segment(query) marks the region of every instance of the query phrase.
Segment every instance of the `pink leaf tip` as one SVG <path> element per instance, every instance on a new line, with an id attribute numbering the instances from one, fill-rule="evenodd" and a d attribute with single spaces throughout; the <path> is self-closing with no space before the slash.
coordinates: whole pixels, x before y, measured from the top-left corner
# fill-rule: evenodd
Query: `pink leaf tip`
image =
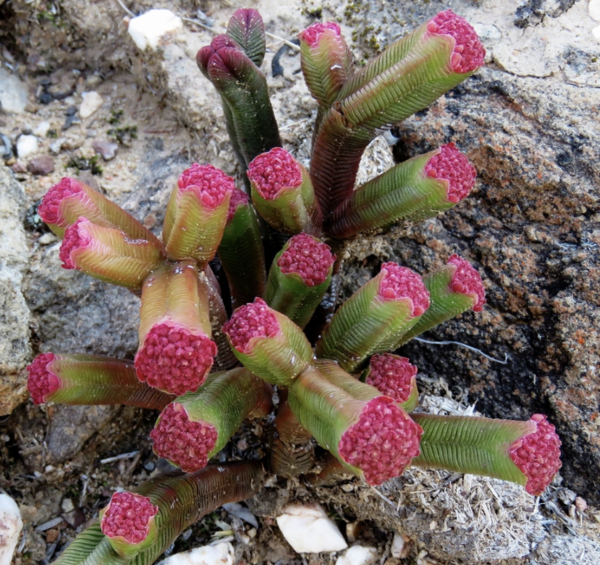
<path id="1" fill-rule="evenodd" d="M 301 40 L 305 41 L 311 48 L 315 47 L 318 43 L 323 35 L 332 32 L 336 36 L 341 36 L 341 28 L 336 22 L 315 22 L 299 34 Z"/>
<path id="2" fill-rule="evenodd" d="M 123 537 L 129 544 L 138 544 L 145 540 L 149 532 L 151 520 L 158 513 L 159 508 L 151 502 L 150 498 L 141 495 L 128 492 L 118 492 L 113 495 L 101 522 L 101 530 L 107 537 L 112 538 Z"/>
<path id="3" fill-rule="evenodd" d="M 472 309 L 477 312 L 481 312 L 486 301 L 485 295 L 485 291 L 480 274 L 469 262 L 455 254 L 449 258 L 448 263 L 457 267 L 450 282 L 450 289 L 454 292 L 472 296 L 475 302 Z"/>
<path id="4" fill-rule="evenodd" d="M 266 200 L 272 200 L 276 198 L 281 190 L 287 188 L 295 188 L 301 185 L 302 181 L 302 173 L 299 165 L 289 152 L 281 148 L 277 147 L 256 157 L 249 165 L 247 173 L 250 180 L 254 183 L 259 194 Z"/>
<path id="5" fill-rule="evenodd" d="M 78 194 L 82 192 L 81 186 L 78 180 L 64 176 L 59 183 L 55 185 L 47 192 L 38 208 L 38 213 L 43 221 L 48 224 L 54 224 L 61 225 L 60 209 L 60 205 L 63 200 L 74 194 Z"/>
<path id="6" fill-rule="evenodd" d="M 327 278 L 335 260 L 335 256 L 328 245 L 304 233 L 292 237 L 289 241 L 287 249 L 282 254 L 277 263 L 283 273 L 288 274 L 294 273 L 299 274 L 307 286 L 312 287 L 323 283 Z"/>
<path id="7" fill-rule="evenodd" d="M 409 398 L 413 388 L 413 381 L 418 371 L 417 367 L 411 364 L 407 358 L 387 353 L 386 354 L 374 355 L 370 361 L 370 371 L 366 383 L 376 388 L 383 394 L 390 397 L 396 402 L 401 403 L 405 402 Z"/>
<path id="8" fill-rule="evenodd" d="M 75 269 L 76 267 L 71 258 L 71 253 L 76 250 L 90 246 L 92 239 L 85 229 L 85 224 L 90 222 L 84 217 L 79 217 L 77 221 L 65 230 L 64 237 L 60 248 L 59 255 L 62 262 L 62 267 L 66 269 Z"/>
<path id="9" fill-rule="evenodd" d="M 250 342 L 255 338 L 274 337 L 280 330 L 280 326 L 278 321 L 272 310 L 268 306 L 265 301 L 260 298 L 256 298 L 253 302 L 238 308 L 233 314 L 230 320 L 223 327 L 223 331 L 228 335 L 232 345 L 239 351 L 243 353 L 249 353 L 252 345 Z"/>
<path id="10" fill-rule="evenodd" d="M 48 365 L 55 359 L 54 353 L 45 353 L 37 356 L 30 365 L 27 366 L 28 376 L 27 387 L 34 403 L 38 405 L 44 403 L 48 395 L 56 391 L 60 386 L 60 382 L 58 377 L 48 369 Z"/>
<path id="11" fill-rule="evenodd" d="M 138 378 L 151 386 L 176 395 L 181 395 L 189 391 L 195 391 L 204 381 L 213 363 L 217 350 L 216 344 L 207 336 L 194 334 L 187 329 L 174 323 L 158 323 L 152 327 L 146 336 L 141 347 L 136 355 L 134 362 Z"/>
<path id="12" fill-rule="evenodd" d="M 381 396 L 369 401 L 363 409 L 357 422 L 344 433 L 340 441 L 338 450 L 340 455 L 345 462 L 362 470 L 367 482 L 372 485 L 378 485 L 387 480 L 400 475 L 410 463 L 420 452 L 420 438 L 423 432 L 422 428 L 417 424 L 400 408 L 390 398 Z"/>
<path id="13" fill-rule="evenodd" d="M 460 152 L 452 142 L 442 146 L 437 154 L 430 158 L 425 168 L 425 172 L 428 177 L 448 181 L 447 196 L 448 201 L 454 203 L 458 203 L 468 195 L 474 186 L 476 177 L 476 171 L 465 155 Z"/>
<path id="14" fill-rule="evenodd" d="M 213 425 L 203 421 L 190 421 L 184 406 L 175 402 L 167 406 L 160 415 L 158 423 L 150 435 L 154 443 L 153 449 L 156 454 L 170 461 L 186 472 L 194 472 L 207 466 L 209 453 L 213 450 L 219 434 Z"/>
<path id="15" fill-rule="evenodd" d="M 536 431 L 517 440 L 511 445 L 509 453 L 512 460 L 527 477 L 526 491 L 532 495 L 539 496 L 550 483 L 561 466 L 560 457 L 560 450 L 561 442 L 555 431 L 555 427 L 547 421 L 546 415 L 536 414 L 531 417 L 531 421 L 536 422 Z"/>
<path id="16" fill-rule="evenodd" d="M 227 222 L 230 222 L 233 218 L 238 207 L 238 206 L 246 204 L 249 202 L 248 196 L 245 192 L 238 188 L 235 188 L 231 194 L 228 212 Z"/>
<path id="17" fill-rule="evenodd" d="M 384 274 L 378 293 L 380 297 L 386 300 L 396 300 L 411 299 L 412 317 L 420 316 L 426 311 L 430 303 L 430 295 L 419 275 L 406 267 L 402 267 L 393 262 L 383 263 L 381 270 Z"/>
<path id="18" fill-rule="evenodd" d="M 454 72 L 459 73 L 467 73 L 475 70 L 484 64 L 485 56 L 485 50 L 474 28 L 470 25 L 466 19 L 457 15 L 451 10 L 446 10 L 438 14 L 431 20 L 427 23 L 427 28 L 430 33 L 442 35 L 449 35 L 456 41 L 451 59 L 451 65 Z"/>
<path id="19" fill-rule="evenodd" d="M 234 179 L 228 176 L 220 170 L 210 165 L 200 165 L 196 163 L 182 173 L 178 180 L 178 186 L 182 191 L 191 190 L 197 191 L 202 202 L 207 207 L 213 209 L 220 205 L 225 199 L 227 195 L 235 189 Z"/>
<path id="20" fill-rule="evenodd" d="M 231 50 L 240 51 L 237 42 L 227 35 L 222 34 L 216 36 L 212 39 L 211 44 L 203 47 L 198 52 L 196 58 L 198 66 L 205 72 L 214 71 L 218 73 L 228 73 L 227 67 L 220 56 L 218 51 L 225 50 Z"/>

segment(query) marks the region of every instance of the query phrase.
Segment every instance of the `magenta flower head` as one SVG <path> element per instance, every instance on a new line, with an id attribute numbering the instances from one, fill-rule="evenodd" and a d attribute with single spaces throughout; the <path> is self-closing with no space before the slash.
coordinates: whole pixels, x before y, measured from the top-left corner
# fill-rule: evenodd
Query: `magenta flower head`
<path id="1" fill-rule="evenodd" d="M 527 492 L 536 496 L 541 494 L 550 483 L 561 466 L 560 459 L 560 449 L 561 443 L 553 427 L 543 415 L 537 414 L 527 421 L 497 420 L 479 417 L 449 416 L 438 416 L 427 414 L 414 414 L 413 418 L 424 430 L 421 442 L 421 453 L 412 463 L 427 468 L 441 468 L 453 471 L 489 476 L 511 481 L 525 486 Z"/>
<path id="2" fill-rule="evenodd" d="M 331 362 L 319 362 L 315 368 L 309 368 L 298 377 L 290 389 L 288 401 L 293 412 L 304 427 L 311 432 L 319 444 L 330 451 L 349 470 L 362 475 L 369 484 L 378 485 L 389 479 L 400 475 L 419 453 L 419 446 L 422 430 L 398 404 L 372 387 L 358 381 Z"/>
<path id="3" fill-rule="evenodd" d="M 364 285 L 338 309 L 317 344 L 316 353 L 318 358 L 336 360 L 344 370 L 351 372 L 359 368 L 369 356 L 375 353 L 395 349 L 402 336 L 412 328 L 429 307 L 430 300 L 429 294 L 420 276 L 407 268 L 389 262 L 383 264 L 379 275 Z"/>
<path id="4" fill-rule="evenodd" d="M 79 217 L 83 216 L 93 223 L 105 227 L 114 228 L 122 231 L 132 240 L 145 240 L 158 249 L 162 249 L 162 244 L 149 230 L 124 210 L 101 194 L 84 183 L 73 178 L 65 177 L 48 191 L 37 210 L 41 218 L 59 237 L 63 237 L 66 228 L 76 223 Z"/>
<path id="5" fill-rule="evenodd" d="M 297 375 L 307 367 L 313 355 L 311 346 L 301 329 L 284 315 L 272 309 L 259 297 L 252 302 L 235 310 L 229 322 L 222 327 L 238 360 L 249 370 L 269 383 L 288 386 Z"/>
<path id="6" fill-rule="evenodd" d="M 213 363 L 218 348 L 211 338 L 211 328 L 209 316 L 208 291 L 200 279 L 199 274 L 193 262 L 182 262 L 167 265 L 156 271 L 145 280 L 142 292 L 139 335 L 140 346 L 135 358 L 135 366 L 140 380 L 167 393 L 179 395 L 196 390 L 204 381 Z"/>
<path id="7" fill-rule="evenodd" d="M 214 257 L 222 237 L 228 214 L 231 195 L 235 188 L 234 180 L 218 169 L 210 165 L 202 165 L 194 164 L 179 177 L 177 188 L 173 192 L 167 208 L 163 229 L 163 236 L 168 257 L 173 260 L 195 259 L 201 267 L 207 263 Z"/>
<path id="8" fill-rule="evenodd" d="M 303 232 L 316 233 L 320 225 L 320 213 L 315 199 L 311 181 L 306 169 L 285 150 L 277 147 L 267 152 L 259 155 L 250 163 L 247 173 L 251 183 L 252 201 L 258 212 L 277 230 L 293 234 Z"/>
<path id="9" fill-rule="evenodd" d="M 485 291 L 481 277 L 477 270 L 467 261 L 456 255 L 452 255 L 449 259 L 446 266 L 425 277 L 423 282 L 430 294 L 431 306 L 415 325 L 402 337 L 397 346 L 401 345 L 418 335 L 470 309 L 476 312 L 481 312 L 486 301 Z"/>
<path id="10" fill-rule="evenodd" d="M 383 394 L 391 398 L 405 410 L 410 413 L 416 406 L 418 402 L 418 392 L 416 378 L 418 368 L 410 363 L 407 358 L 388 353 L 374 355 L 370 360 L 369 366 L 363 374 L 365 384 L 373 386 Z"/>
<path id="11" fill-rule="evenodd" d="M 434 151 L 415 157 L 396 166 L 366 183 L 353 192 L 349 199 L 335 210 L 326 224 L 327 231 L 336 237 L 348 237 L 361 233 L 388 229 L 402 220 L 419 221 L 434 217 L 451 208 L 467 196 L 475 184 L 476 171 L 467 158 L 457 149 L 452 142 Z"/>
<path id="12" fill-rule="evenodd" d="M 265 297 L 269 306 L 289 317 L 292 321 L 302 328 L 306 326 L 330 285 L 334 263 L 336 258 L 328 245 L 318 239 L 304 233 L 292 236 L 275 258 L 270 269 Z"/>
<path id="13" fill-rule="evenodd" d="M 340 26 L 333 22 L 315 22 L 299 34 L 301 50 L 301 64 L 306 83 L 312 94 L 322 107 L 328 108 L 332 105 L 343 85 L 352 72 L 352 55 L 341 33 Z"/>
<path id="14" fill-rule="evenodd" d="M 112 495 L 109 505 L 100 512 L 100 527 L 115 551 L 122 557 L 131 557 L 150 546 L 157 539 L 157 528 L 155 522 L 155 518 L 159 512 L 159 508 L 147 497 L 138 494 L 127 492 L 118 492 Z"/>
<path id="15" fill-rule="evenodd" d="M 64 237 L 60 250 L 60 258 L 64 269 L 76 269 L 96 278 L 116 285 L 125 286 L 132 289 L 139 289 L 150 272 L 158 267 L 162 261 L 162 250 L 146 240 L 132 240 L 120 229 L 100 226 L 93 223 L 84 217 L 79 217 L 76 222 L 69 226 L 64 233 Z"/>
<path id="16" fill-rule="evenodd" d="M 48 402 L 76 405 L 95 405 L 118 404 L 156 409 L 161 409 L 172 401 L 173 397 L 151 388 L 138 380 L 133 363 L 107 357 L 77 354 L 64 354 L 44 353 L 37 356 L 28 367 L 28 389 L 34 403 L 41 404 Z"/>

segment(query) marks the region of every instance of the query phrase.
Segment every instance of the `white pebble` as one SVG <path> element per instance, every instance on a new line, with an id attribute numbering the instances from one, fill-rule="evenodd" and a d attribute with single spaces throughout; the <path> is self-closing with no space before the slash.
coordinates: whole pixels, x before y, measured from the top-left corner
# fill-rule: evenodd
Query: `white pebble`
<path id="1" fill-rule="evenodd" d="M 50 123 L 46 121 L 43 121 L 35 128 L 34 133 L 35 135 L 41 137 L 45 137 L 50 128 Z"/>
<path id="2" fill-rule="evenodd" d="M 171 11 L 164 9 L 153 9 L 135 18 L 131 19 L 128 26 L 128 30 L 130 35 L 136 44 L 142 51 L 149 47 L 153 50 L 157 48 L 159 41 L 166 33 L 177 30 L 182 27 L 182 20 Z"/>
<path id="3" fill-rule="evenodd" d="M 598 27 L 593 28 L 592 32 L 594 36 L 594 38 L 598 41 L 600 41 L 600 26 L 596 26 Z"/>
<path id="4" fill-rule="evenodd" d="M 79 109 L 79 113 L 80 117 L 84 119 L 87 118 L 97 111 L 102 105 L 103 99 L 95 90 L 90 92 L 83 92 L 82 95 L 83 100 L 81 104 Z"/>
<path id="5" fill-rule="evenodd" d="M 590 0 L 589 5 L 589 13 L 590 17 L 596 21 L 600 21 L 600 0 Z"/>
<path id="6" fill-rule="evenodd" d="M 359 545 L 355 545 L 349 549 L 341 556 L 336 561 L 336 565 L 373 565 L 377 560 L 378 556 L 377 549 L 370 547 L 364 547 Z"/>
<path id="7" fill-rule="evenodd" d="M 203 546 L 190 551 L 176 554 L 171 556 L 165 560 L 160 562 L 158 565 L 234 565 L 234 549 L 230 543 L 220 543 L 212 546 Z"/>
<path id="8" fill-rule="evenodd" d="M 36 136 L 32 135 L 23 135 L 18 138 L 17 144 L 17 153 L 19 158 L 25 158 L 37 152 L 38 148 L 38 142 Z"/>
<path id="9" fill-rule="evenodd" d="M 404 554 L 405 545 L 405 541 L 402 535 L 395 533 L 394 536 L 391 548 L 392 557 L 397 558 L 406 557 Z"/>
<path id="10" fill-rule="evenodd" d="M 278 525 L 284 537 L 297 553 L 315 553 L 339 551 L 347 548 L 347 544 L 335 523 L 328 518 L 323 508 L 317 504 L 309 505 L 290 505 L 284 508 L 282 513 L 277 519 Z"/>
<path id="11" fill-rule="evenodd" d="M 20 511 L 17 504 L 11 497 L 6 494 L 0 494 L 0 565 L 10 565 L 16 547 L 23 527 Z"/>

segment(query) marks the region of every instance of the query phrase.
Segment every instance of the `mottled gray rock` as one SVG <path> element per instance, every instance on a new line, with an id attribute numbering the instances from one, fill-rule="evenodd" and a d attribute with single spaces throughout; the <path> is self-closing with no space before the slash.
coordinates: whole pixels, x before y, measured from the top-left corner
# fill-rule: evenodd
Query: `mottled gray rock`
<path id="1" fill-rule="evenodd" d="M 42 176 L 50 174 L 54 171 L 54 161 L 50 156 L 46 155 L 41 155 L 31 159 L 28 164 L 27 168 L 32 174 Z"/>

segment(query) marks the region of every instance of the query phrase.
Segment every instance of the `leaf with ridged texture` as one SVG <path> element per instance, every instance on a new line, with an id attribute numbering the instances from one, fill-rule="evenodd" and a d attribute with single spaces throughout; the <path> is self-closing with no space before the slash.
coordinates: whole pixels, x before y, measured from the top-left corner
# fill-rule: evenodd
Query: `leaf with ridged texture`
<path id="1" fill-rule="evenodd" d="M 218 249 L 218 254 L 227 277 L 231 293 L 233 307 L 235 308 L 252 301 L 255 297 L 263 295 L 266 283 L 266 273 L 263 242 L 261 237 L 259 223 L 253 206 L 248 202 L 237 207 L 232 218 L 226 225 L 220 245 Z"/>
<path id="2" fill-rule="evenodd" d="M 317 370 L 332 384 L 338 387 L 348 393 L 354 398 L 359 400 L 368 401 L 382 395 L 375 387 L 366 384 L 342 369 L 338 364 L 333 361 L 327 360 L 317 360 L 314 365 Z"/>
<path id="3" fill-rule="evenodd" d="M 260 67 L 264 58 L 266 51 L 266 40 L 264 24 L 261 16 L 258 11 L 251 9 L 238 9 L 229 20 L 226 34 L 236 41 L 249 58 L 256 66 Z"/>
<path id="4" fill-rule="evenodd" d="M 347 238 L 362 232 L 388 228 L 401 220 L 416 222 L 431 218 L 453 207 L 454 203 L 448 200 L 446 182 L 425 176 L 424 169 L 431 157 L 436 154 L 437 150 L 418 156 L 398 165 L 367 182 L 352 193 L 351 197 L 332 213 L 326 225 L 327 234 L 337 238 Z"/>
<path id="5" fill-rule="evenodd" d="M 96 405 L 119 404 L 154 409 L 162 409 L 173 400 L 174 396 L 159 391 L 138 380 L 133 363 L 108 357 L 79 354 L 55 355 L 54 360 L 47 365 L 47 370 L 59 377 L 60 387 L 48 396 L 46 400 L 61 404 L 82 405 Z"/>
<path id="6" fill-rule="evenodd" d="M 510 481 L 523 485 L 527 483 L 527 478 L 512 460 L 509 454 L 510 445 L 519 438 L 536 431 L 535 422 L 528 421 L 497 420 L 479 417 L 451 416 L 440 416 L 425 414 L 413 414 L 412 417 L 424 430 L 421 440 L 421 454 L 413 460 L 413 465 L 428 468 L 440 468 L 452 471 L 488 476 Z"/>

